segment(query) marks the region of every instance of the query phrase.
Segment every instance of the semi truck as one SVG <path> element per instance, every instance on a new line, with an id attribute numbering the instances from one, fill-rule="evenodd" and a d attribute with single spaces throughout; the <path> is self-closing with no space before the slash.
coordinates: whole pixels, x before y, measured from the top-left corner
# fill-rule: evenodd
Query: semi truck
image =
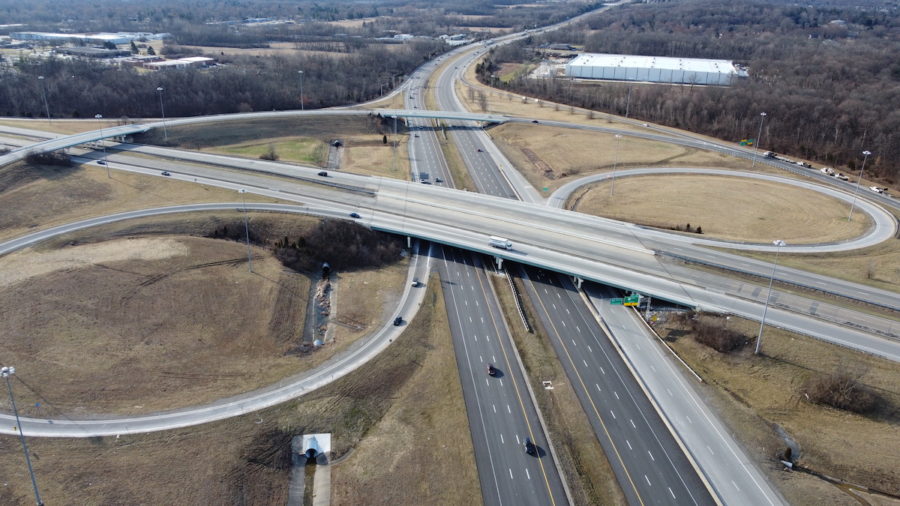
<path id="1" fill-rule="evenodd" d="M 490 236 L 489 241 L 489 245 L 493 247 L 501 249 L 508 250 L 512 249 L 512 242 L 505 238 L 500 237 L 496 236 Z"/>

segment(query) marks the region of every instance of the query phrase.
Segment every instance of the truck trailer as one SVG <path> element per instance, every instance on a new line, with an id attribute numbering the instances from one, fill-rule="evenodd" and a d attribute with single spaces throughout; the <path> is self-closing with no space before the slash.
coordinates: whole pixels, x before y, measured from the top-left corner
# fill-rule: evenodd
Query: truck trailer
<path id="1" fill-rule="evenodd" d="M 512 243 L 508 239 L 496 236 L 490 236 L 489 241 L 489 245 L 493 247 L 501 249 L 508 250 L 512 249 Z"/>

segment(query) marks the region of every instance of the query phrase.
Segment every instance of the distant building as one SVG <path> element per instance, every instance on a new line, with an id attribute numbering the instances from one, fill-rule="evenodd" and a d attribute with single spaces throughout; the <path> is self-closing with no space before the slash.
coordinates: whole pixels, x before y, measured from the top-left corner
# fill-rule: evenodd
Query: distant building
<path id="1" fill-rule="evenodd" d="M 124 66 L 135 67 L 142 67 L 148 63 L 162 61 L 163 59 L 162 57 L 155 55 L 133 55 L 129 57 L 121 60 L 120 59 L 120 64 Z"/>
<path id="2" fill-rule="evenodd" d="M 446 34 L 438 36 L 438 38 L 444 41 L 447 45 L 452 46 L 458 46 L 467 44 L 473 41 L 464 34 L 458 34 L 448 35 Z"/>
<path id="3" fill-rule="evenodd" d="M 215 64 L 215 60 L 213 58 L 205 57 L 188 57 L 185 58 L 170 60 L 155 61 L 143 64 L 144 68 L 155 70 L 178 69 L 188 68 L 192 67 L 197 68 L 207 67 Z"/>
<path id="4" fill-rule="evenodd" d="M 72 56 L 91 58 L 112 58 L 130 56 L 131 52 L 127 50 L 121 50 L 91 47 L 68 47 L 64 48 L 55 49 L 55 52 Z"/>
<path id="5" fill-rule="evenodd" d="M 581 54 L 565 65 L 565 76 L 574 78 L 653 82 L 681 84 L 730 85 L 735 77 L 746 77 L 746 71 L 735 65 L 732 61 L 704 59 L 660 57 L 611 54 Z"/>
<path id="6" fill-rule="evenodd" d="M 96 33 L 89 34 L 83 33 L 60 33 L 38 32 L 12 32 L 10 35 L 12 39 L 20 40 L 54 41 L 63 42 L 79 42 L 87 44 L 96 44 L 101 45 L 108 42 L 114 44 L 128 44 L 137 39 L 155 40 L 167 37 L 170 34 L 160 33 L 159 34 L 138 32 Z"/>

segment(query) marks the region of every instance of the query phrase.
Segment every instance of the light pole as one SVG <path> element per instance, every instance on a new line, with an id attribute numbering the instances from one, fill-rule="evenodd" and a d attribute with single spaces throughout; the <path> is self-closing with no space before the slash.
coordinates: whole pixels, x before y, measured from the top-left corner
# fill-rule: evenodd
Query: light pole
<path id="1" fill-rule="evenodd" d="M 622 135 L 617 134 L 614 136 L 616 141 L 615 152 L 614 165 L 611 178 L 611 185 L 610 196 L 612 196 L 614 192 L 615 176 L 616 171 L 617 167 L 619 152 L 619 143 Z"/>
<path id="2" fill-rule="evenodd" d="M 167 128 L 166 124 L 165 117 L 162 92 L 165 90 L 162 86 L 156 88 L 157 93 L 158 92 L 161 111 L 163 125 L 164 131 L 164 140 L 166 143 L 168 139 L 167 134 Z"/>
<path id="3" fill-rule="evenodd" d="M 758 148 L 760 142 L 762 131 L 764 119 L 766 118 L 767 114 L 763 111 L 760 115 L 760 121 L 758 135 L 754 142 L 754 154 L 752 162 L 751 168 L 755 167 L 755 164 L 757 156 Z"/>
<path id="4" fill-rule="evenodd" d="M 776 247 L 776 253 L 769 285 L 763 314 L 756 344 L 754 354 L 759 354 L 761 346 L 761 342 L 769 303 L 775 274 L 777 267 L 778 254 L 779 254 L 781 247 L 785 246 L 786 242 L 782 240 L 777 240 L 772 242 Z"/>
<path id="5" fill-rule="evenodd" d="M 248 269 L 251 274 L 252 272 L 252 253 L 250 244 L 249 239 L 249 230 L 248 217 L 246 203 L 244 194 L 246 193 L 246 189 L 240 189 L 238 190 L 242 197 L 242 202 L 244 214 L 245 234 L 247 248 L 248 260 Z"/>
<path id="6" fill-rule="evenodd" d="M 301 110 L 305 110 L 303 92 L 303 71 L 299 69 L 298 73 L 299 77 L 300 91 L 300 98 Z"/>
<path id="7" fill-rule="evenodd" d="M 863 174 L 867 159 L 872 153 L 867 150 L 862 152 L 864 156 L 864 160 L 859 174 L 854 193 L 854 197 L 853 199 L 848 217 L 848 221 L 851 220 L 858 194 L 861 178 Z"/>
<path id="8" fill-rule="evenodd" d="M 48 102 L 47 100 L 46 93 L 44 85 L 44 76 L 38 76 L 39 81 L 42 95 L 42 99 L 44 103 L 45 108 L 48 121 L 49 124 L 51 121 Z"/>
<path id="9" fill-rule="evenodd" d="M 105 145 L 106 144 L 101 144 L 103 148 L 103 165 L 105 165 L 107 170 L 107 174 L 108 178 L 111 178 L 106 151 Z M 94 116 L 100 123 L 100 130 L 101 138 L 99 142 L 103 143 L 103 129 L 102 122 L 103 116 L 99 113 Z"/>
<path id="10" fill-rule="evenodd" d="M 14 399 L 10 378 L 15 372 L 15 368 L 10 366 L 0 367 L 0 375 L 5 379 L 8 389 L 11 407 L 14 413 L 17 431 L 19 435 L 25 458 L 32 482 L 35 496 L 36 504 L 40 506 L 44 504 L 41 498 L 34 474 L 26 441 L 21 425 Z"/>

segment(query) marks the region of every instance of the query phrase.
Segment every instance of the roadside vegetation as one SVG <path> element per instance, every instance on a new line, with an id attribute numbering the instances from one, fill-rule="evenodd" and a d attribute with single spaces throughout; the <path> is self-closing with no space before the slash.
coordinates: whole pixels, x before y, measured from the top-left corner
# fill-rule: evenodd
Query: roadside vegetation
<path id="1" fill-rule="evenodd" d="M 900 42 L 892 35 L 900 22 L 896 10 L 877 0 L 864 7 L 828 2 L 819 5 L 797 6 L 769 0 L 737 4 L 716 0 L 691 2 L 647 3 L 628 4 L 592 18 L 580 25 L 493 49 L 485 62 L 478 67 L 480 81 L 488 84 L 504 64 L 541 61 L 540 45 L 546 43 L 574 44 L 589 52 L 727 59 L 748 65 L 750 76 L 729 87 L 674 86 L 633 83 L 588 83 L 557 79 L 514 78 L 493 83 L 498 87 L 522 94 L 675 127 L 736 142 L 757 137 L 760 111 L 768 113 L 760 145 L 766 149 L 853 170 L 860 167 L 863 149 L 873 152 L 865 170 L 888 183 L 900 183 L 900 143 L 896 115 L 879 113 L 898 110 L 897 98 L 892 91 L 900 73 L 894 54 L 900 53 Z"/>
<path id="2" fill-rule="evenodd" d="M 892 443 L 900 438 L 900 377 L 896 363 L 768 326 L 765 330 L 760 356 L 752 354 L 759 323 L 732 316 L 727 318 L 710 314 L 683 317 L 661 312 L 653 325 L 664 341 L 705 381 L 694 385 L 737 436 L 753 458 L 792 503 L 806 503 L 811 496 L 823 503 L 836 504 L 879 503 L 886 499 L 875 492 L 900 495 L 900 459 Z M 785 458 L 787 447 L 798 472 L 785 473 L 779 459 Z M 740 344 L 727 353 L 714 350 L 719 342 Z M 846 481 L 846 485 L 834 483 L 824 477 Z"/>
<path id="3" fill-rule="evenodd" d="M 511 8 L 511 2 L 487 3 L 459 0 L 437 3 L 432 0 L 394 0 L 376 3 L 353 0 L 323 3 L 312 0 L 283 4 L 255 0 L 239 3 L 211 0 L 188 4 L 166 0 L 136 9 L 105 0 L 89 4 L 82 2 L 64 5 L 41 0 L 22 10 L 15 1 L 1 0 L 0 7 L 6 15 L 0 34 L 28 30 L 56 32 L 126 31 L 170 34 L 161 47 L 156 41 L 139 43 L 145 50 L 124 43 L 119 49 L 171 58 L 206 56 L 216 59 L 215 68 L 155 72 L 92 61 L 39 56 L 29 52 L 8 52 L 3 59 L 15 72 L 0 72 L 0 114 L 7 116 L 39 117 L 48 113 L 55 118 L 92 118 L 97 112 L 108 118 L 133 117 L 158 117 L 161 113 L 157 87 L 163 87 L 166 115 L 173 117 L 270 110 L 307 109 L 352 104 L 371 100 L 397 87 L 417 66 L 451 48 L 439 35 L 460 35 L 470 41 L 488 34 L 552 23 L 599 6 L 599 2 L 572 0 L 550 4 L 532 3 Z"/>

